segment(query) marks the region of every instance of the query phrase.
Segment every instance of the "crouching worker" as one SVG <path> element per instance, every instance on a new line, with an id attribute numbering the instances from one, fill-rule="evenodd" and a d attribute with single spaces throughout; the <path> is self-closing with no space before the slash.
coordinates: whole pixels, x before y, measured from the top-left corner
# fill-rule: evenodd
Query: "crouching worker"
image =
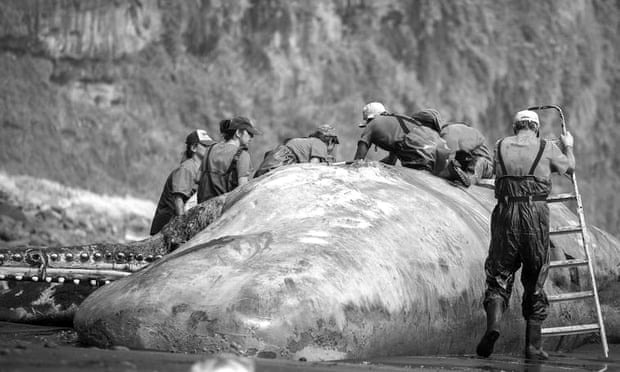
<path id="1" fill-rule="evenodd" d="M 184 156 L 184 160 L 176 169 L 172 171 L 165 183 L 152 223 L 150 233 L 152 235 L 157 234 L 173 217 L 182 215 L 184 212 L 185 204 L 190 197 L 196 192 L 200 166 L 205 155 L 208 147 L 212 146 L 215 142 L 208 136 L 206 131 L 198 129 L 192 132 L 186 137 L 186 148 Z"/>
<path id="2" fill-rule="evenodd" d="M 440 121 L 438 112 L 432 109 L 424 110 L 416 113 L 410 117 L 398 114 L 388 113 L 383 105 L 378 102 L 371 102 L 364 107 L 362 112 L 364 121 L 358 126 L 365 128 L 358 143 L 357 149 L 354 159 L 360 160 L 365 158 L 369 149 L 373 144 L 384 150 L 388 151 L 389 155 L 380 161 L 387 164 L 395 165 L 398 159 L 404 167 L 427 170 L 438 175 L 446 166 L 451 151 L 444 140 L 439 136 Z"/>
<path id="3" fill-rule="evenodd" d="M 522 314 L 526 321 L 525 357 L 529 359 L 542 360 L 549 358 L 541 345 L 541 324 L 546 319 L 549 303 L 543 287 L 547 277 L 549 265 L 549 209 L 546 199 L 551 190 L 551 173 L 556 172 L 560 174 L 571 173 L 575 166 L 572 135 L 568 132 L 560 138 L 564 146 L 564 152 L 555 144 L 539 138 L 539 116 L 533 111 L 524 110 L 517 113 L 513 125 L 515 136 L 507 137 L 498 141 L 495 148 L 494 165 L 496 179 L 495 186 L 496 205 L 491 215 L 491 240 L 488 255 L 485 261 L 486 287 L 484 302 L 487 320 L 486 331 L 475 350 L 479 356 L 488 357 L 493 351 L 494 345 L 499 336 L 499 323 L 503 313 L 508 306 L 514 282 L 514 274 L 522 265 L 521 280 L 524 290 L 522 301 Z"/>
<path id="4" fill-rule="evenodd" d="M 448 123 L 442 127 L 440 135 L 446 142 L 449 148 L 455 152 L 454 158 L 449 160 L 447 168 L 442 174 L 445 178 L 456 181 L 460 181 L 466 187 L 477 184 L 481 178 L 493 178 L 493 165 L 491 156 L 485 139 L 480 131 L 464 123 Z"/>
<path id="5" fill-rule="evenodd" d="M 258 177 L 272 170 L 285 165 L 297 163 L 317 163 L 326 162 L 330 159 L 335 147 L 339 142 L 335 129 L 330 124 L 325 124 L 318 127 L 315 132 L 306 137 L 288 139 L 285 143 L 266 153 L 263 161 L 258 168 L 253 177 Z"/>
<path id="6" fill-rule="evenodd" d="M 260 134 L 259 130 L 255 128 L 249 119 L 241 116 L 231 119 L 227 119 L 220 122 L 220 130 L 226 142 L 218 143 L 209 148 L 200 168 L 200 180 L 198 186 L 197 202 L 201 203 L 211 198 L 228 192 L 248 182 L 252 171 L 250 156 L 248 152 L 248 147 L 255 135 Z"/>

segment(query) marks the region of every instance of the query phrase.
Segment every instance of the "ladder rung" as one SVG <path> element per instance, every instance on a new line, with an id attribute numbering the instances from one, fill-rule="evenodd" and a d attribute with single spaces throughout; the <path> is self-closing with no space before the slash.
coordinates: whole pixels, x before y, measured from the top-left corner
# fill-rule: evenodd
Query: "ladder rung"
<path id="1" fill-rule="evenodd" d="M 555 268 L 570 267 L 574 266 L 587 265 L 589 260 L 585 259 L 571 259 L 569 260 L 556 261 L 552 261 L 548 264 L 550 268 Z"/>
<path id="2" fill-rule="evenodd" d="M 596 324 L 588 324 L 568 326 L 547 328 L 543 328 L 541 332 L 543 336 L 553 336 L 572 335 L 590 333 L 597 332 L 601 331 L 599 325 L 595 323 Z"/>
<path id="3" fill-rule="evenodd" d="M 581 226 L 577 225 L 573 226 L 567 226 L 550 229 L 550 234 L 554 235 L 561 234 L 566 234 L 573 233 L 582 232 L 582 230 Z"/>
<path id="4" fill-rule="evenodd" d="M 567 301 L 587 298 L 592 297 L 594 296 L 594 292 L 591 290 L 587 290 L 589 291 L 574 292 L 555 295 L 549 295 L 548 298 L 549 302 Z"/>
<path id="5" fill-rule="evenodd" d="M 562 202 L 570 200 L 576 200 L 576 195 L 573 193 L 563 193 L 561 194 L 551 195 L 547 198 L 547 202 Z"/>

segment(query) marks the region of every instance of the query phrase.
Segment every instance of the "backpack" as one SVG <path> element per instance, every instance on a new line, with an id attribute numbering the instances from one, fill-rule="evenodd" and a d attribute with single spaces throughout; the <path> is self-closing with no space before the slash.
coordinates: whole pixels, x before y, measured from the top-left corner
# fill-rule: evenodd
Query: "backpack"
<path id="1" fill-rule="evenodd" d="M 417 120 L 404 115 L 394 114 L 386 114 L 396 118 L 405 134 L 403 140 L 396 143 L 394 152 L 404 167 L 427 170 L 436 175 L 440 173 L 447 167 L 447 163 L 453 151 L 448 148 L 446 141 L 441 138 L 438 132 L 428 127 L 423 125 Z M 404 124 L 405 120 L 414 124 L 413 128 L 409 128 Z"/>
<path id="2" fill-rule="evenodd" d="M 243 151 L 248 151 L 247 147 L 242 146 L 237 150 L 232 159 L 231 163 L 223 175 L 224 180 L 223 184 L 214 182 L 210 167 L 209 158 L 212 150 L 214 146 L 211 145 L 203 161 L 200 178 L 198 185 L 197 202 L 200 203 L 214 197 L 231 191 L 238 186 L 237 163 L 240 156 Z"/>

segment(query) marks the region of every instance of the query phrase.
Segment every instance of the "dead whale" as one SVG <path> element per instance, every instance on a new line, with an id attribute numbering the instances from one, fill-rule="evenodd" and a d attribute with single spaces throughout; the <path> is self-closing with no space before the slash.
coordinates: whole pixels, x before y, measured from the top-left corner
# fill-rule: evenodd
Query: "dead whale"
<path id="1" fill-rule="evenodd" d="M 392 355 L 470 353 L 485 326 L 481 302 L 484 288 L 483 263 L 489 245 L 489 215 L 495 203 L 492 190 L 476 187 L 463 190 L 425 172 L 370 163 L 361 166 L 333 167 L 304 164 L 283 167 L 227 195 L 221 216 L 177 250 L 132 275 L 98 289 L 83 302 L 75 315 L 74 325 L 84 343 L 100 346 L 122 345 L 132 348 L 195 352 L 227 352 L 264 357 L 315 360 L 327 360 Z M 619 241 L 595 229 L 591 234 L 600 287 L 616 280 L 620 261 Z M 503 324 L 506 330 L 496 347 L 498 351 L 521 350 L 523 322 L 520 316 L 521 287 L 517 286 Z M 551 314 L 548 325 L 579 321 L 591 315 L 591 308 L 570 302 Z M 549 294 L 586 283 L 587 274 L 557 270 L 546 284 Z M 565 235 L 554 241 L 553 255 L 582 257 L 577 239 Z M 553 226 L 568 225 L 576 219 L 564 206 L 552 204 Z"/>

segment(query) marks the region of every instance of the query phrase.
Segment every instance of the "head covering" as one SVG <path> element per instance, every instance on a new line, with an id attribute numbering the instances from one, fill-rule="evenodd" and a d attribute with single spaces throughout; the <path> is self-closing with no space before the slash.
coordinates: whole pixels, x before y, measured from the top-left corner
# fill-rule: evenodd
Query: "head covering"
<path id="1" fill-rule="evenodd" d="M 378 102 L 370 102 L 364 106 L 362 110 L 363 122 L 357 125 L 360 127 L 365 127 L 368 121 L 383 113 L 387 111 L 382 103 Z"/>
<path id="2" fill-rule="evenodd" d="M 533 111 L 527 110 L 524 110 L 517 112 L 514 118 L 512 127 L 515 134 L 522 129 L 529 129 L 534 131 L 539 137 L 539 117 L 537 113 Z"/>
<path id="3" fill-rule="evenodd" d="M 539 117 L 537 113 L 533 111 L 527 110 L 518 111 L 514 118 L 514 122 L 525 121 L 530 121 L 534 122 L 539 125 Z"/>
<path id="4" fill-rule="evenodd" d="M 419 121 L 423 125 L 432 129 L 438 132 L 440 132 L 443 123 L 439 112 L 435 109 L 425 109 L 414 113 L 411 117 Z"/>
<path id="5" fill-rule="evenodd" d="M 333 137 L 335 138 L 335 143 L 338 144 L 339 142 L 336 130 L 334 127 L 328 124 L 322 124 L 324 125 L 320 125 L 317 129 L 317 133 L 324 135 L 322 136 Z"/>
<path id="6" fill-rule="evenodd" d="M 224 124 L 220 123 L 220 129 L 222 132 L 238 130 L 245 130 L 254 135 L 262 134 L 251 122 L 248 118 L 241 116 L 236 116 L 230 120 L 226 120 Z"/>
<path id="7" fill-rule="evenodd" d="M 200 143 L 206 146 L 208 146 L 216 142 L 209 136 L 205 130 L 199 129 L 197 129 L 193 131 L 186 137 L 186 144 L 190 146 Z"/>

